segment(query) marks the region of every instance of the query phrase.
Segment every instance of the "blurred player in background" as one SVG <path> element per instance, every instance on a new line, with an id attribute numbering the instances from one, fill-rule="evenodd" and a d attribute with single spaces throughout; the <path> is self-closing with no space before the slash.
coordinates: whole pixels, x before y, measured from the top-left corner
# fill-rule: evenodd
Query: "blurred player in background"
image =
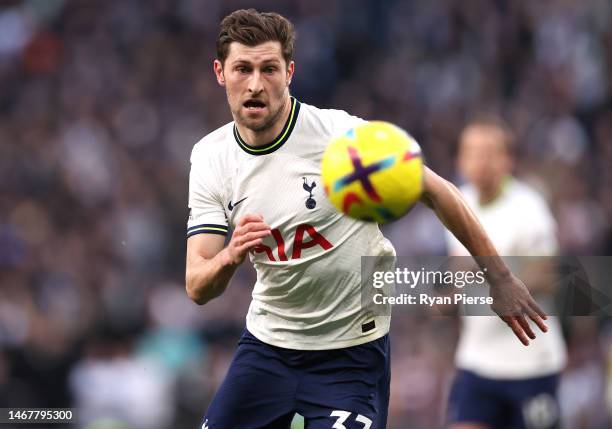
<path id="1" fill-rule="evenodd" d="M 224 87 L 234 121 L 205 136 L 193 149 L 191 160 L 186 278 L 187 294 L 201 305 L 222 294 L 238 266 L 249 256 L 258 274 L 244 332 L 226 378 L 211 402 L 202 424 L 203 429 L 287 428 L 295 412 L 304 416 L 307 428 L 385 429 L 386 425 L 390 377 L 388 330 L 391 318 L 372 314 L 361 306 L 360 256 L 394 255 L 394 250 L 375 224 L 357 221 L 335 211 L 324 195 L 320 180 L 320 162 L 325 147 L 331 138 L 364 121 L 342 111 L 318 109 L 290 97 L 289 86 L 294 73 L 292 24 L 278 14 L 247 10 L 235 11 L 222 20 L 214 69 L 218 83 Z M 453 185 L 426 168 L 423 200 L 474 255 L 497 255 L 490 240 Z M 535 335 L 524 317 L 531 317 L 545 332 L 544 316 L 522 282 L 512 275 L 499 257 L 480 261 L 488 270 L 499 312 L 525 345 Z M 225 239 L 231 226 L 234 230 L 226 246 Z"/>
<path id="2" fill-rule="evenodd" d="M 566 353 L 558 318 L 549 318 L 550 333 L 537 338 L 526 348 L 517 343 L 502 321 L 495 317 L 479 316 L 462 317 L 462 329 L 456 357 L 456 364 L 459 370 L 451 392 L 449 415 L 453 429 L 500 429 L 504 427 L 538 429 L 558 428 L 559 413 L 556 396 L 557 382 L 566 360 Z M 468 183 L 461 190 L 466 200 L 478 218 L 501 255 L 508 256 L 553 256 L 557 253 L 556 224 L 545 200 L 533 189 L 510 175 L 513 165 L 512 149 L 513 141 L 512 133 L 502 120 L 494 116 L 483 116 L 468 124 L 461 135 L 458 158 L 458 169 Z M 454 255 L 468 255 L 467 250 L 453 237 L 448 234 L 449 254 Z"/>

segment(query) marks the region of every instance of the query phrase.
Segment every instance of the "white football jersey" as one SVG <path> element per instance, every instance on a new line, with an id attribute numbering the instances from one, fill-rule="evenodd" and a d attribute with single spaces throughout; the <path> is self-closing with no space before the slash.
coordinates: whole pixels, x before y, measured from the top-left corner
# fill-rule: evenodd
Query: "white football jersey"
<path id="1" fill-rule="evenodd" d="M 484 377 L 503 379 L 518 379 L 542 376 L 558 372 L 564 367 L 566 360 L 566 351 L 559 322 L 556 317 L 549 317 L 546 322 L 550 331 L 543 333 L 531 323 L 537 338 L 531 341 L 528 347 L 523 346 L 506 324 L 499 317 L 483 316 L 467 316 L 462 318 L 462 328 L 456 358 L 456 365 L 460 368 L 472 371 Z M 477 190 L 469 184 L 461 188 L 464 197 L 478 218 L 500 254 L 504 256 L 553 256 L 557 253 L 556 224 L 544 199 L 534 190 L 518 180 L 512 178 L 507 181 L 501 194 L 492 202 L 483 206 L 479 203 Z M 447 233 L 450 255 L 470 255 L 455 237 Z"/>
<path id="2" fill-rule="evenodd" d="M 194 146 L 191 159 L 188 236 L 200 233 L 226 234 L 245 214 L 261 214 L 272 230 L 271 236 L 265 238 L 263 245 L 249 255 L 257 273 L 257 280 L 252 293 L 252 300 L 246 319 L 247 329 L 263 342 L 280 347 L 302 350 L 334 349 L 357 345 L 377 339 L 389 331 L 390 317 L 378 316 L 361 306 L 361 255 L 394 256 L 395 252 L 390 242 L 384 238 L 376 224 L 354 220 L 337 212 L 325 196 L 320 175 L 320 165 L 323 151 L 332 138 L 365 121 L 338 110 L 325 110 L 301 103 L 291 97 L 291 113 L 280 135 L 269 144 L 257 147 L 249 146 L 241 137 L 233 122 L 210 133 Z"/>

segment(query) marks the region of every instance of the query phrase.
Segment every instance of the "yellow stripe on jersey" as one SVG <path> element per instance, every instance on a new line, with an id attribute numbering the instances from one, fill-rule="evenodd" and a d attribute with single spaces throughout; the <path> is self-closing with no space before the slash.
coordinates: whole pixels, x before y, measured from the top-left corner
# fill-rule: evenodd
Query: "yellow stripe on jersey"
<path id="1" fill-rule="evenodd" d="M 223 235 L 227 235 L 228 227 L 224 225 L 208 224 L 201 224 L 203 225 L 198 225 L 188 228 L 187 233 L 187 238 L 197 234 L 205 233 L 209 233 Z"/>
<path id="2" fill-rule="evenodd" d="M 241 148 L 246 152 L 252 155 L 261 155 L 273 152 L 282 146 L 288 139 L 296 123 L 299 112 L 300 104 L 294 97 L 291 97 L 291 108 L 289 116 L 279 136 L 270 143 L 265 145 L 256 147 L 248 145 L 241 137 L 236 126 L 234 125 L 233 131 L 235 139 Z"/>

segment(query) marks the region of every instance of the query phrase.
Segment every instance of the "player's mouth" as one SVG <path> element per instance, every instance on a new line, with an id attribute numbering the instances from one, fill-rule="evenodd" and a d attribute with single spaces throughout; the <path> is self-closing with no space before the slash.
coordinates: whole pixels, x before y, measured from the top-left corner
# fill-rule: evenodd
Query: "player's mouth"
<path id="1" fill-rule="evenodd" d="M 243 107 L 249 112 L 256 113 L 263 111 L 266 107 L 266 104 L 262 101 L 255 99 L 250 99 L 243 103 Z"/>

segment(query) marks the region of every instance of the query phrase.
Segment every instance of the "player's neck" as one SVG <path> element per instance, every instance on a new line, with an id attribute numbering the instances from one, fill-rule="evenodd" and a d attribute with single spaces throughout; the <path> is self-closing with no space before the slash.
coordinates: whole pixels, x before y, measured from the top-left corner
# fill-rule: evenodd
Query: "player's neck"
<path id="1" fill-rule="evenodd" d="M 486 206 L 491 204 L 495 202 L 504 192 L 506 188 L 509 181 L 509 177 L 505 177 L 499 184 L 499 185 L 488 190 L 482 189 L 479 190 L 479 202 L 480 206 Z"/>
<path id="2" fill-rule="evenodd" d="M 501 189 L 499 189 L 492 192 L 481 192 L 479 195 L 479 202 L 480 206 L 485 206 L 489 205 L 495 201 L 499 196 L 502 192 Z"/>
<path id="3" fill-rule="evenodd" d="M 248 145 L 256 147 L 266 145 L 275 139 L 282 131 L 291 111 L 291 97 L 288 96 L 281 113 L 273 125 L 265 130 L 259 131 L 255 131 L 243 126 L 236 122 L 236 126 L 241 137 Z"/>

